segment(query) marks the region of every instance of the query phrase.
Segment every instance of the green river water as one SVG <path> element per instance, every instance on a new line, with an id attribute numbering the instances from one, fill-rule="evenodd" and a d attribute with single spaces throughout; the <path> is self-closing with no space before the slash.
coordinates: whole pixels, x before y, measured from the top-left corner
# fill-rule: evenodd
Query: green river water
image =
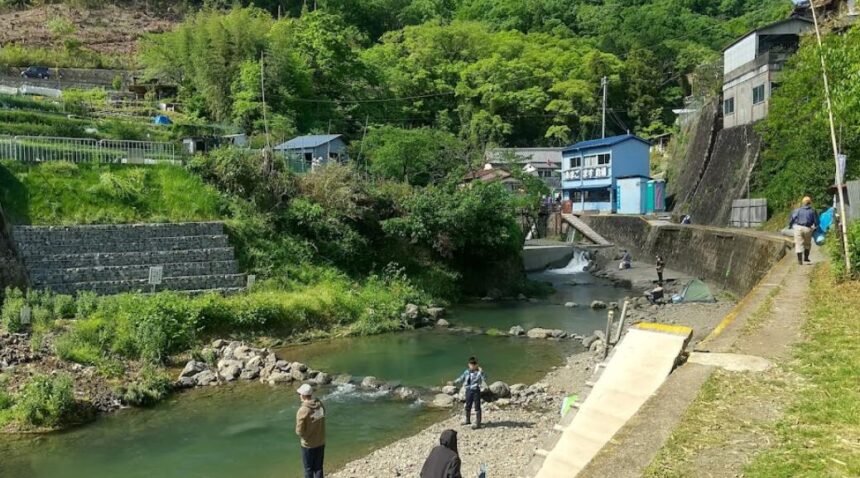
<path id="1" fill-rule="evenodd" d="M 40 436 L 0 437 L 0 478 L 225 478 L 229 477 L 286 478 L 302 477 L 298 444 L 293 430 L 298 401 L 293 387 L 271 387 L 257 383 L 235 383 L 229 385 L 181 393 L 151 409 L 129 409 L 101 418 L 93 424 L 73 430 Z M 278 354 L 307 363 L 313 368 L 333 373 L 348 373 L 358 378 L 369 375 L 421 388 L 441 385 L 459 375 L 468 356 L 477 355 L 492 381 L 533 383 L 577 349 L 575 342 L 553 342 L 425 330 L 378 336 L 335 340 L 281 349 Z M 415 403 L 400 402 L 380 393 L 364 393 L 351 386 L 319 390 L 328 410 L 326 461 L 328 470 L 396 440 L 412 434 L 447 415 Z M 605 326 L 605 311 L 598 313 L 586 307 L 590 300 L 618 301 L 627 291 L 596 281 L 585 275 L 541 274 L 533 278 L 552 281 L 559 292 L 545 301 L 469 305 L 454 308 L 449 318 L 454 324 L 506 330 L 510 326 L 562 328 L 575 333 L 587 333 Z M 568 300 L 587 305 L 571 309 L 562 306 Z M 579 285 L 567 285 L 573 277 Z"/>

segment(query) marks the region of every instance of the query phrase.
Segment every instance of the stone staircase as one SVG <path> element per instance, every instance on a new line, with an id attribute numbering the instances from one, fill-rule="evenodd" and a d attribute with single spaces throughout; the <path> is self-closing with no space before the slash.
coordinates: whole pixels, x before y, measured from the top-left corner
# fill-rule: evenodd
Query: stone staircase
<path id="1" fill-rule="evenodd" d="M 38 289 L 49 289 L 57 293 L 70 294 L 80 291 L 92 291 L 104 295 L 133 291 L 152 292 L 162 290 L 175 290 L 195 293 L 207 291 L 232 292 L 244 289 L 247 277 L 239 272 L 233 249 L 229 244 L 222 222 L 201 223 L 180 223 L 78 226 L 18 226 L 13 228 L 13 236 L 27 271 L 31 286 Z M 163 266 L 162 283 L 154 286 L 149 284 L 150 266 Z"/>

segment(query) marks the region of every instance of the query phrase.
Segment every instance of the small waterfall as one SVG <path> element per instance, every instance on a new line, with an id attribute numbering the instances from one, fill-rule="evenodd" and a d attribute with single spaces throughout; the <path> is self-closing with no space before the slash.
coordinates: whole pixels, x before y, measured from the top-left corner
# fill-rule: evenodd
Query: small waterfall
<path id="1" fill-rule="evenodd" d="M 567 265 L 561 268 L 547 270 L 547 272 L 555 274 L 575 274 L 584 272 L 585 268 L 589 265 L 590 261 L 586 252 L 582 250 L 576 249 L 573 256 Z"/>

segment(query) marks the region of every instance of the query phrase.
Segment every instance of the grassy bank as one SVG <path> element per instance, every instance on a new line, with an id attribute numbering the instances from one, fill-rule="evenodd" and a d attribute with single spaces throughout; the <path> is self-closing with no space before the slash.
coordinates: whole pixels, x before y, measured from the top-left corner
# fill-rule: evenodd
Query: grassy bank
<path id="1" fill-rule="evenodd" d="M 791 391 L 791 403 L 784 417 L 771 427 L 777 442 L 746 467 L 746 477 L 785 477 L 860 476 L 860 376 L 860 282 L 835 283 L 828 265 L 815 271 L 812 281 L 810 314 L 804 327 L 805 340 L 795 348 L 794 360 L 787 367 L 800 377 L 801 386 Z"/>
<path id="2" fill-rule="evenodd" d="M 735 373 L 718 370 L 710 377 L 670 438 L 647 469 L 645 476 L 654 478 L 700 476 L 710 470 L 733 476 L 740 473 L 747 477 L 825 477 L 860 476 L 860 456 L 857 446 L 860 435 L 860 388 L 856 379 L 860 374 L 860 282 L 837 283 L 829 265 L 822 265 L 812 274 L 807 321 L 803 327 L 804 338 L 792 350 L 792 358 L 763 373 Z M 769 299 L 756 314 L 744 333 L 754 331 L 774 304 Z"/>
<path id="3" fill-rule="evenodd" d="M 167 165 L 142 166 L 88 164 L 76 164 L 61 162 L 38 164 L 25 164 L 13 161 L 0 161 L 0 201 L 13 224 L 72 224 L 195 221 L 219 219 L 222 202 L 217 191 L 181 167 Z"/>

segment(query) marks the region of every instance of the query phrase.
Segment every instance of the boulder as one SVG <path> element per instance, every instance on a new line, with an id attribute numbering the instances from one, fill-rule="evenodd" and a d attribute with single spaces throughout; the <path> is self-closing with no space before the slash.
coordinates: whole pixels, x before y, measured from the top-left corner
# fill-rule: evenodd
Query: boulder
<path id="1" fill-rule="evenodd" d="M 405 400 L 411 401 L 416 400 L 419 396 L 418 392 L 408 387 L 401 387 L 394 391 L 394 396 L 400 399 Z"/>
<path id="2" fill-rule="evenodd" d="M 362 388 L 369 389 L 377 390 L 382 386 L 382 382 L 375 377 L 371 376 L 366 376 L 362 381 L 360 385 Z"/>
<path id="3" fill-rule="evenodd" d="M 290 371 L 290 363 L 284 360 L 277 360 L 275 364 L 275 368 L 281 371 L 285 372 Z"/>
<path id="4" fill-rule="evenodd" d="M 289 383 L 293 381 L 292 375 L 289 373 L 276 370 L 267 376 L 266 382 L 271 385 L 282 384 Z"/>
<path id="5" fill-rule="evenodd" d="M 509 386 L 505 383 L 500 381 L 496 381 L 489 386 L 489 389 L 492 393 L 494 397 L 501 398 L 507 398 L 511 396 L 511 391 Z"/>
<path id="6" fill-rule="evenodd" d="M 583 338 L 582 340 L 582 344 L 585 348 L 590 349 L 590 346 L 596 341 L 600 339 L 595 335 L 593 334 L 591 335 Z"/>
<path id="7" fill-rule="evenodd" d="M 607 304 L 605 302 L 597 300 L 593 300 L 590 306 L 591 306 L 592 309 L 603 309 L 607 308 Z"/>
<path id="8" fill-rule="evenodd" d="M 549 331 L 549 333 L 552 338 L 561 339 L 568 337 L 568 333 L 565 331 L 558 329 L 554 329 Z"/>
<path id="9" fill-rule="evenodd" d="M 291 366 L 289 372 L 288 372 L 294 380 L 299 381 L 305 381 L 308 377 L 308 371 L 303 371 L 299 368 Z"/>
<path id="10" fill-rule="evenodd" d="M 229 343 L 225 340 L 221 339 L 216 339 L 218 340 L 214 340 L 211 344 L 212 348 L 216 349 L 220 349 L 226 346 Z"/>
<path id="11" fill-rule="evenodd" d="M 416 304 L 408 303 L 405 307 L 403 313 L 405 317 L 412 320 L 416 320 L 419 316 L 419 308 Z"/>
<path id="12" fill-rule="evenodd" d="M 597 337 L 600 340 L 605 342 L 606 340 L 606 336 L 604 331 L 599 330 L 595 330 L 593 333 L 593 335 Z"/>
<path id="13" fill-rule="evenodd" d="M 568 308 L 573 308 L 578 307 L 578 304 L 575 302 L 567 302 L 563 305 Z"/>
<path id="14" fill-rule="evenodd" d="M 392 381 L 390 382 L 386 382 L 382 384 L 379 388 L 379 389 L 387 392 L 391 392 L 398 389 L 402 386 L 400 382 L 396 381 Z"/>
<path id="15" fill-rule="evenodd" d="M 438 319 L 445 315 L 446 311 L 446 309 L 442 307 L 428 307 L 427 310 L 427 314 L 433 319 Z"/>
<path id="16" fill-rule="evenodd" d="M 219 382 L 215 373 L 209 370 L 205 370 L 195 375 L 193 378 L 198 386 L 216 385 Z"/>
<path id="17" fill-rule="evenodd" d="M 194 376 L 208 368 L 206 363 L 193 360 L 189 360 L 183 369 L 179 376 L 181 378 Z"/>
<path id="18" fill-rule="evenodd" d="M 619 309 L 619 304 L 616 302 L 611 302 L 608 304 L 608 308 L 611 309 L 615 310 Z"/>
<path id="19" fill-rule="evenodd" d="M 442 387 L 441 392 L 448 395 L 454 395 L 457 393 L 457 389 L 455 386 L 451 385 L 447 385 Z"/>
<path id="20" fill-rule="evenodd" d="M 517 383 L 519 384 L 514 384 L 509 387 L 511 394 L 520 394 L 524 392 L 528 387 L 527 385 L 522 383 Z"/>
<path id="21" fill-rule="evenodd" d="M 509 329 L 508 334 L 512 336 L 521 336 L 525 334 L 525 329 L 518 325 L 514 326 Z"/>
<path id="22" fill-rule="evenodd" d="M 261 370 L 259 374 L 261 381 L 265 381 L 273 372 L 277 370 L 274 364 L 266 364 Z"/>
<path id="23" fill-rule="evenodd" d="M 181 388 L 193 388 L 196 384 L 194 377 L 188 376 L 180 377 L 176 383 L 176 387 Z"/>
<path id="24" fill-rule="evenodd" d="M 591 352 L 596 352 L 603 349 L 605 347 L 604 342 L 598 339 L 591 344 L 589 348 L 590 353 Z"/>
<path id="25" fill-rule="evenodd" d="M 435 327 L 440 327 L 445 328 L 450 326 L 450 324 L 447 320 L 443 319 L 438 319 L 435 325 L 437 326 Z"/>
<path id="26" fill-rule="evenodd" d="M 436 394 L 433 399 L 428 405 L 429 406 L 435 408 L 453 408 L 454 404 L 454 399 L 451 395 L 443 394 Z"/>
<path id="27" fill-rule="evenodd" d="M 307 365 L 299 362 L 293 362 L 291 363 L 290 364 L 290 370 L 298 370 L 302 372 L 307 372 L 309 369 Z"/>
<path id="28" fill-rule="evenodd" d="M 263 360 L 266 365 L 274 365 L 278 362 L 278 358 L 277 357 L 274 353 L 270 352 L 266 354 L 264 359 Z"/>
<path id="29" fill-rule="evenodd" d="M 335 385 L 344 385 L 349 384 L 352 380 L 352 376 L 347 374 L 340 374 L 335 377 L 332 382 Z"/>
<path id="30" fill-rule="evenodd" d="M 245 362 L 245 368 L 247 370 L 256 368 L 258 369 L 263 366 L 263 359 L 260 355 L 255 355 Z"/>
<path id="31" fill-rule="evenodd" d="M 530 338 L 537 339 L 547 339 L 550 335 L 550 331 L 546 329 L 540 328 L 533 328 L 528 331 L 526 335 Z"/>
<path id="32" fill-rule="evenodd" d="M 332 379 L 330 375 L 324 372 L 318 372 L 314 378 L 314 382 L 317 384 L 321 385 L 325 385 L 331 383 Z"/>
<path id="33" fill-rule="evenodd" d="M 227 365 L 223 368 L 219 368 L 219 374 L 227 381 L 233 381 L 237 379 L 241 374 L 243 370 L 241 365 L 238 365 L 242 362 L 238 362 L 239 364 L 235 363 Z"/>
<path id="34" fill-rule="evenodd" d="M 233 357 L 238 360 L 247 360 L 257 355 L 257 353 L 251 348 L 245 345 L 240 345 L 233 350 Z"/>
<path id="35" fill-rule="evenodd" d="M 258 367 L 244 369 L 240 374 L 239 378 L 242 380 L 253 380 L 259 377 L 261 371 L 261 367 L 257 366 Z"/>

